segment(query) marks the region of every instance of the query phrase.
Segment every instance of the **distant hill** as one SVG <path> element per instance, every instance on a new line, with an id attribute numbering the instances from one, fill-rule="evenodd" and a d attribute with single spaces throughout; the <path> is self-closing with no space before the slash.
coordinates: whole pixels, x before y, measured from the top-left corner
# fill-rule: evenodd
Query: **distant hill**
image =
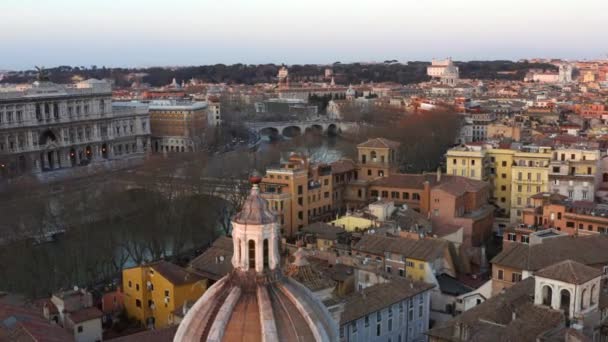
<path id="1" fill-rule="evenodd" d="M 52 81 L 59 83 L 68 83 L 76 76 L 83 78 L 106 78 L 114 80 L 116 86 L 129 86 L 132 82 L 132 74 L 144 74 L 143 81 L 155 86 L 168 85 L 174 77 L 179 82 L 193 78 L 200 79 L 204 82 L 242 84 L 269 83 L 274 82 L 280 65 L 272 64 L 235 64 L 231 65 L 217 64 L 213 65 L 178 67 L 122 68 L 60 66 L 46 69 Z M 362 82 L 393 82 L 403 84 L 416 83 L 427 80 L 426 67 L 431 63 L 420 61 L 411 61 L 406 64 L 397 63 L 388 60 L 383 63 L 368 64 L 356 63 L 335 63 L 331 65 L 335 75 L 339 75 L 339 82 L 343 84 L 358 84 Z M 555 70 L 555 66 L 548 64 L 506 61 L 470 61 L 468 62 L 454 62 L 460 69 L 461 78 L 522 80 L 529 68 Z M 289 65 L 289 74 L 291 79 L 297 81 L 323 81 L 324 70 L 330 65 L 308 65 Z M 20 83 L 33 81 L 36 75 L 34 70 L 6 72 L 2 83 Z"/>

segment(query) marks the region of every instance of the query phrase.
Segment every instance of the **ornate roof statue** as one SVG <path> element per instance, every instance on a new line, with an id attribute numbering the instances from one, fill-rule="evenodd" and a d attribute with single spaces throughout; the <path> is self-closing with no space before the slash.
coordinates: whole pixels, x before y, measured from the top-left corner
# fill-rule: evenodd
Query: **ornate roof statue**
<path id="1" fill-rule="evenodd" d="M 44 67 L 35 66 L 35 67 L 37 71 L 37 80 L 40 82 L 50 82 L 50 79 L 48 73 L 44 68 Z"/>

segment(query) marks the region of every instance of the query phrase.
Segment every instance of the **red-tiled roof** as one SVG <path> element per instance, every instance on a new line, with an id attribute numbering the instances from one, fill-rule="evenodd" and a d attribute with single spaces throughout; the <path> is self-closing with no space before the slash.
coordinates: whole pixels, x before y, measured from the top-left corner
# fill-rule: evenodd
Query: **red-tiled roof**
<path id="1" fill-rule="evenodd" d="M 371 148 L 398 148 L 400 145 L 400 143 L 383 138 L 372 138 L 356 146 L 358 147 Z"/>
<path id="2" fill-rule="evenodd" d="M 49 342 L 56 342 L 73 341 L 74 337 L 62 328 L 49 322 L 39 313 L 26 308 L 0 303 L 0 341 L 5 337 L 10 341 L 26 341 Z"/>
<path id="3" fill-rule="evenodd" d="M 77 323 L 79 323 L 89 321 L 95 319 L 102 318 L 103 314 L 100 310 L 95 307 L 88 307 L 90 308 L 85 308 L 80 310 L 69 313 L 69 318 L 72 322 Z"/>
<path id="4" fill-rule="evenodd" d="M 148 330 L 141 332 L 117 338 L 110 341 L 114 342 L 169 342 L 173 341 L 174 336 L 178 326 L 173 326 L 167 328 L 151 330 Z"/>
<path id="5" fill-rule="evenodd" d="M 602 276 L 602 271 L 598 269 L 570 260 L 566 260 L 542 269 L 536 273 L 536 276 L 555 280 L 559 280 L 568 283 L 580 285 L 585 283 L 595 278 Z"/>
<path id="6" fill-rule="evenodd" d="M 195 283 L 203 279 L 203 278 L 198 275 L 188 271 L 185 269 L 179 266 L 169 262 L 161 261 L 161 262 L 151 265 L 153 269 L 174 285 L 181 285 Z"/>

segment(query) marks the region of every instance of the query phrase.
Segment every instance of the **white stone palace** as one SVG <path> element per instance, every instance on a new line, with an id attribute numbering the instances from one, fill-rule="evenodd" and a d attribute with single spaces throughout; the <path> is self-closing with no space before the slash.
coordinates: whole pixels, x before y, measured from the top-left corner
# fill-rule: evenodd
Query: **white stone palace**
<path id="1" fill-rule="evenodd" d="M 431 65 L 427 67 L 427 75 L 435 79 L 439 79 L 441 83 L 446 85 L 453 86 L 458 82 L 459 78 L 459 67 L 455 66 L 451 58 L 448 58 L 444 60 L 433 60 Z"/>
<path id="2" fill-rule="evenodd" d="M 110 168 L 136 160 L 142 160 L 150 146 L 150 131 L 148 105 L 129 105 L 113 106 L 112 101 L 111 85 L 107 82 L 93 79 L 69 85 L 54 84 L 42 76 L 31 85 L 11 88 L 0 88 L 0 179 L 27 174 L 35 174 L 44 179 L 50 174 L 57 176 L 69 176 L 75 174 L 76 167 L 91 172 L 99 167 Z"/>

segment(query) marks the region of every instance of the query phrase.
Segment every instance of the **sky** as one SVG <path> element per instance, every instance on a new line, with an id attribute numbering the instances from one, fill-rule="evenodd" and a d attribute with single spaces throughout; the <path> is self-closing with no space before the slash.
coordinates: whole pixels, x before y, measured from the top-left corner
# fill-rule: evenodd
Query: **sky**
<path id="1" fill-rule="evenodd" d="M 81 66 L 134 67 L 248 63 L 284 63 L 288 64 L 380 61 L 391 59 L 402 61 L 450 57 L 456 60 L 483 60 L 546 57 L 570 59 L 587 59 L 606 58 L 608 49 L 608 0 L 299 0 L 0 0 L 0 70 L 32 69 L 35 64 L 49 67 L 64 65 Z"/>

